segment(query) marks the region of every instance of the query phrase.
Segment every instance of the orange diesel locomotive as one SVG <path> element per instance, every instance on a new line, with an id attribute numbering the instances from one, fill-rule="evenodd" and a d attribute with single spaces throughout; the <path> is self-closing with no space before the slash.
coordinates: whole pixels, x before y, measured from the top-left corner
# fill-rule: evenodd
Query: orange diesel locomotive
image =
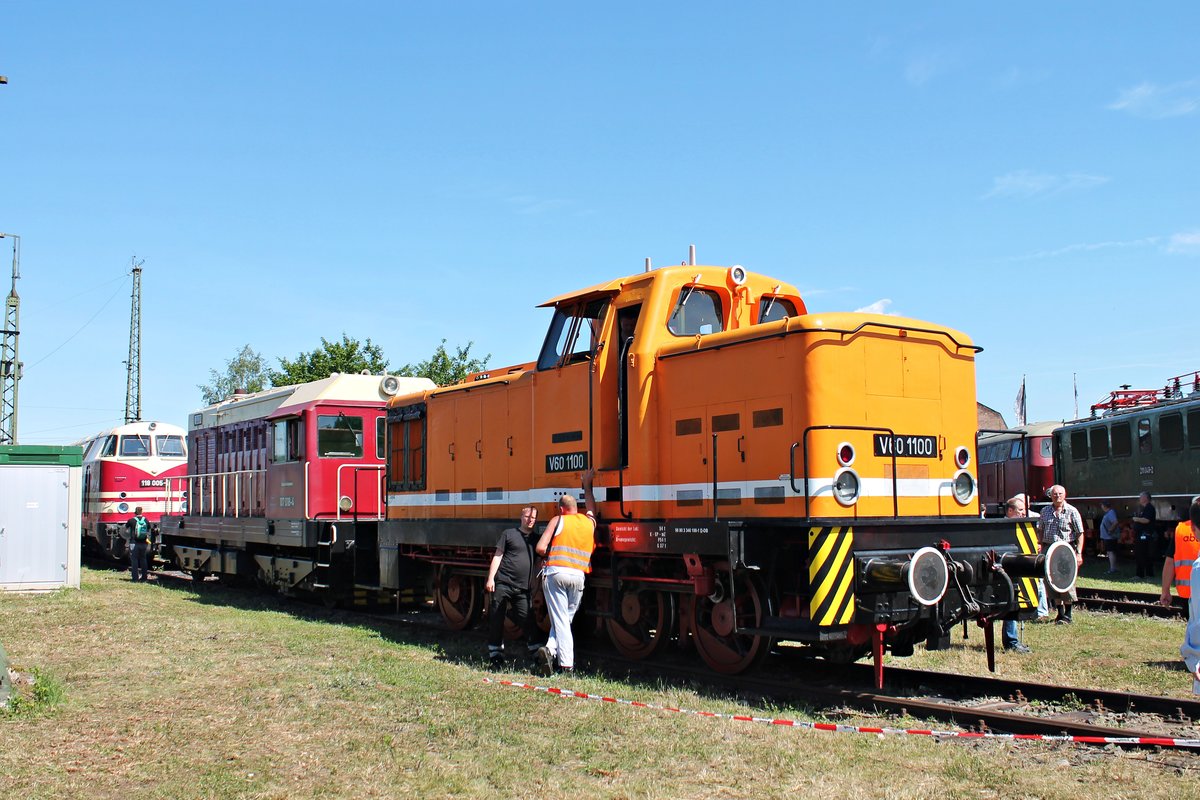
<path id="1" fill-rule="evenodd" d="M 974 359 L 979 348 L 958 331 L 912 319 L 857 313 L 809 314 L 795 287 L 742 269 L 689 264 L 647 271 L 550 299 L 553 317 L 537 361 L 474 375 L 458 385 L 396 396 L 388 402 L 387 520 L 379 528 L 380 588 L 400 589 L 416 564 L 434 567 L 437 604 L 452 627 L 466 627 L 481 611 L 483 577 L 498 531 L 532 503 L 546 520 L 560 494 L 578 492 L 581 471 L 593 467 L 601 522 L 586 606 L 623 655 L 646 658 L 670 640 L 689 641 L 712 669 L 732 673 L 749 669 L 780 639 L 807 643 L 831 659 L 853 659 L 873 650 L 878 668 L 885 648 L 903 656 L 920 640 L 937 648 L 955 624 L 971 618 L 984 623 L 991 658 L 991 620 L 1032 615 L 1038 575 L 1064 588 L 1074 582 L 1075 557 L 1061 547 L 1039 555 L 1030 524 L 980 518 L 974 459 L 976 422 Z"/>

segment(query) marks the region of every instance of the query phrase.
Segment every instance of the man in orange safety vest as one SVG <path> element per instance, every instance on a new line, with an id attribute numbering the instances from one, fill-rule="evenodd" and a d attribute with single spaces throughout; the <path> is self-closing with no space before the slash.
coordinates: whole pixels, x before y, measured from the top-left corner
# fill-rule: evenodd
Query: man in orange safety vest
<path id="1" fill-rule="evenodd" d="M 565 493 L 559 498 L 559 514 L 550 520 L 535 549 L 538 554 L 546 556 L 544 571 L 544 595 L 551 622 L 551 629 L 545 646 L 539 649 L 536 657 L 543 674 L 552 674 L 556 660 L 561 671 L 568 672 L 574 670 L 574 653 L 571 623 L 581 603 L 586 573 L 590 572 L 590 560 L 595 544 L 596 518 L 592 515 L 595 505 L 592 489 L 594 469 L 583 472 L 582 484 L 587 513 L 580 513 L 574 495 Z"/>

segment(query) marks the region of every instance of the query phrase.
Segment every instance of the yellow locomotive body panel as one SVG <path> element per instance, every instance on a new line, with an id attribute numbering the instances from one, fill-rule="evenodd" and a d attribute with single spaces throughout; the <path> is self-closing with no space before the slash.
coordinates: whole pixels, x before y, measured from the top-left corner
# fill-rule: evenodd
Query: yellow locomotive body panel
<path id="1" fill-rule="evenodd" d="M 459 385 L 391 400 L 392 473 L 389 477 L 389 517 L 400 519 L 513 519 L 524 504 L 538 505 L 544 518 L 561 492 L 577 492 L 580 471 L 594 466 L 602 514 L 609 519 L 667 519 L 721 516 L 853 518 L 978 515 L 973 490 L 955 496 L 954 479 L 973 459 L 975 420 L 974 347 L 963 333 L 901 317 L 846 313 L 808 314 L 795 288 L 735 268 L 684 266 L 654 270 L 549 300 L 556 313 L 538 362 L 476 375 Z M 837 496 L 836 480 L 849 471 L 858 482 L 858 494 Z M 853 459 L 838 461 L 847 444 Z M 405 435 L 420 443 L 404 450 Z"/>

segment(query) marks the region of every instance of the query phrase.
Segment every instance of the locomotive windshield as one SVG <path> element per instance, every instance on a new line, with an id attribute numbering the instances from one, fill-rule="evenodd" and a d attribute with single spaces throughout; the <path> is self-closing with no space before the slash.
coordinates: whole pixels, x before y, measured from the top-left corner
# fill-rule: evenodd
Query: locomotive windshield
<path id="1" fill-rule="evenodd" d="M 694 284 L 683 289 L 668 322 L 668 330 L 676 336 L 703 335 L 724 330 L 721 300 L 715 291 L 697 288 Z"/>
<path id="2" fill-rule="evenodd" d="M 760 324 L 788 318 L 796 315 L 795 307 L 791 300 L 772 295 L 768 296 L 764 295 L 760 300 L 758 322 Z"/>
<path id="3" fill-rule="evenodd" d="M 159 456 L 166 458 L 186 458 L 186 453 L 182 436 L 177 435 L 160 435 L 155 437 L 155 445 Z"/>
<path id="4" fill-rule="evenodd" d="M 150 454 L 150 437 L 147 435 L 127 435 L 121 437 L 120 448 L 120 455 L 123 457 L 148 457 Z"/>
<path id="5" fill-rule="evenodd" d="M 363 450 L 363 418 L 359 416 L 348 416 L 344 414 L 335 415 L 317 415 L 318 437 L 318 457 L 361 457 Z"/>
<path id="6" fill-rule="evenodd" d="M 608 299 L 596 299 L 572 305 L 557 307 L 552 321 L 537 365 L 539 370 L 550 369 L 585 360 L 594 352 L 600 332 L 600 326 L 608 306 Z"/>

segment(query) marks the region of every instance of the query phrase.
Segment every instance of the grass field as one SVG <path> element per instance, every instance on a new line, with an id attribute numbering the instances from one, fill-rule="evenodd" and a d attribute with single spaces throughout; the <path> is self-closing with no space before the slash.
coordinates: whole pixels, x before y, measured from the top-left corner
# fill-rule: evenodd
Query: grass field
<path id="1" fill-rule="evenodd" d="M 469 637 L 441 636 L 263 595 L 212 587 L 196 593 L 188 584 L 131 584 L 119 573 L 85 569 L 81 591 L 0 597 L 0 636 L 14 668 L 35 683 L 16 687 L 20 702 L 0 716 L 0 798 L 593 797 L 625 798 L 730 797 L 1013 798 L 1179 797 L 1193 794 L 1200 757 L 1165 766 L 1161 755 L 1042 744 L 939 742 L 921 738 L 824 733 L 678 715 L 568 699 L 486 684 L 480 642 Z M 1002 674 L 1188 697 L 1187 674 L 1175 668 L 1183 623 L 1078 612 L 1075 626 L 1026 625 L 1032 656 L 999 656 Z M 649 702 L 718 711 L 889 725 L 899 722 L 831 710 L 748 707 L 731 698 L 639 681 L 614 681 L 584 675 L 570 682 L 572 688 Z M 975 631 L 961 647 L 902 660 L 909 665 L 983 672 L 982 636 Z"/>

